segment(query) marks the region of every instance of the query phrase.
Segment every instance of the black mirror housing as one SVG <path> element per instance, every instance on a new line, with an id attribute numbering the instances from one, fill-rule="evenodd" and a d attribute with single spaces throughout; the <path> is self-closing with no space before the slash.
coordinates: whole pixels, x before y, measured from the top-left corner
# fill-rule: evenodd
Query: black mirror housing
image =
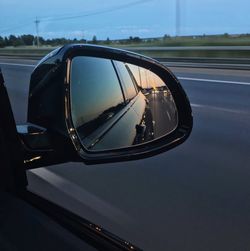
<path id="1" fill-rule="evenodd" d="M 178 80 L 169 69 L 155 60 L 141 55 L 122 50 L 107 47 L 77 44 L 75 45 L 67 45 L 57 49 L 40 61 L 31 75 L 28 111 L 28 122 L 39 127 L 45 128 L 50 146 L 48 149 L 31 149 L 27 146 L 27 159 L 28 167 L 32 168 L 42 166 L 71 161 L 81 161 L 87 164 L 92 164 L 114 162 L 139 159 L 152 156 L 168 150 L 184 142 L 191 133 L 193 122 L 191 106 L 185 93 Z M 79 136 L 72 120 L 71 107 L 70 84 L 70 72 L 72 60 L 79 56 L 83 56 L 101 58 L 120 61 L 150 70 L 165 82 L 173 97 L 178 114 L 178 123 L 175 129 L 170 133 L 152 141 L 130 147 L 99 151 L 90 151 L 84 148 L 79 139 Z M 40 157 L 33 161 L 38 156 Z"/>

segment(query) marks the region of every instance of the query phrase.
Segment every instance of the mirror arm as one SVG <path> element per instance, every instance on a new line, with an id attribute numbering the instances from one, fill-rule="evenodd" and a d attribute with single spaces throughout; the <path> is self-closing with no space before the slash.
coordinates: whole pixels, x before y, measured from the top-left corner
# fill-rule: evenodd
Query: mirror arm
<path id="1" fill-rule="evenodd" d="M 62 154 L 61 149 L 53 144 L 53 140 L 50 134 L 47 129 L 30 123 L 26 123 L 28 124 L 18 125 L 17 128 L 18 135 L 21 141 L 23 150 L 23 159 L 26 169 L 32 169 L 50 165 L 54 164 L 58 164 L 70 161 L 79 161 L 78 156 L 75 156 L 73 152 L 68 149 L 68 154 Z M 68 145 L 66 141 L 63 147 L 67 148 Z"/>
<path id="2" fill-rule="evenodd" d="M 26 148 L 33 150 L 38 150 L 36 149 L 45 150 L 51 150 L 50 148 L 51 146 L 50 139 L 46 128 L 40 127 L 36 125 L 27 123 L 29 124 L 19 125 L 17 125 L 17 131 L 19 136 Z"/>

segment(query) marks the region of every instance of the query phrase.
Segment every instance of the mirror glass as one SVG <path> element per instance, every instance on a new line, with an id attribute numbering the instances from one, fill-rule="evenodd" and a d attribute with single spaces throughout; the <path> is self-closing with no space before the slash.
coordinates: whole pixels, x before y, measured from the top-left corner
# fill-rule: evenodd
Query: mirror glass
<path id="1" fill-rule="evenodd" d="M 90 151 L 108 150 L 128 147 L 149 142 L 166 135 L 173 131 L 176 127 L 178 123 L 178 114 L 175 103 L 170 91 L 161 78 L 151 71 L 141 67 L 123 62 L 103 58 L 84 56 L 78 56 L 73 58 L 70 71 L 70 89 L 71 111 L 72 121 L 83 146 Z"/>

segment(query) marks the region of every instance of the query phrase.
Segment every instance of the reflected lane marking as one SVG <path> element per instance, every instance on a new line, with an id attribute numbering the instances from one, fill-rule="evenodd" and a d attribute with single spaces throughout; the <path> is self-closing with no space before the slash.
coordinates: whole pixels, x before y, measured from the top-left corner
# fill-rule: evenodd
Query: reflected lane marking
<path id="1" fill-rule="evenodd" d="M 10 63 L 6 63 L 0 62 L 0 65 L 5 65 L 14 66 L 29 67 L 34 67 L 37 65 L 28 64 L 24 64 Z"/>
<path id="2" fill-rule="evenodd" d="M 53 196 L 60 196 L 60 193 L 66 194 L 76 201 L 82 205 L 84 210 L 84 207 L 88 207 L 95 212 L 117 223 L 122 219 L 127 223 L 131 223 L 132 219 L 125 213 L 97 196 L 86 190 L 82 187 L 76 184 L 64 177 L 44 168 L 37 169 L 28 171 L 38 177 L 43 181 L 54 189 L 54 193 L 51 197 L 46 199 L 54 200 Z M 41 190 L 32 192 L 38 193 L 42 196 L 44 188 L 46 191 L 46 187 L 43 185 Z M 67 208 L 67 202 L 62 206 Z M 28 189 L 32 190 L 33 185 Z M 71 207 L 69 210 L 73 210 Z"/>

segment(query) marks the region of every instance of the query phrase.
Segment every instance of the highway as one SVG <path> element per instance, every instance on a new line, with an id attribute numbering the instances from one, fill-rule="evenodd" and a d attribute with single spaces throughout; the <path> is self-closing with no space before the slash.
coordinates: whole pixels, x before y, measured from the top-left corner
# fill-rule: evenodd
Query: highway
<path id="1" fill-rule="evenodd" d="M 250 71 L 215 69 L 170 67 L 179 78 L 189 97 L 193 109 L 194 123 L 193 131 L 189 139 L 182 145 L 168 152 L 147 159 L 128 162 L 88 166 L 81 163 L 69 163 L 28 171 L 29 189 L 67 208 L 146 250 L 152 251 L 181 250 L 250 250 Z M 26 123 L 27 100 L 30 74 L 36 62 L 31 60 L 6 59 L 1 58 L 0 63 L 7 85 L 17 123 Z"/>

